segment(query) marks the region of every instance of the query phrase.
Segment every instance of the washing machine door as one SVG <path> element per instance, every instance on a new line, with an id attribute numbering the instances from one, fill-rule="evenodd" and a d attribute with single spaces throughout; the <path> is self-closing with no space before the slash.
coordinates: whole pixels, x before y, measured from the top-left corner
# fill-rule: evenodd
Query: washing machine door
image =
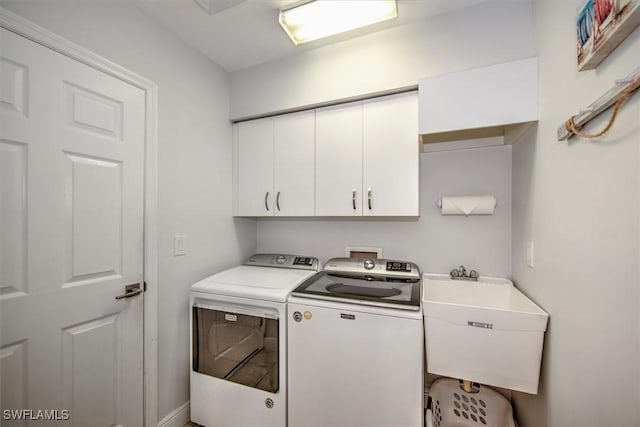
<path id="1" fill-rule="evenodd" d="M 195 304 L 192 308 L 193 324 L 193 371 L 269 392 L 276 393 L 279 388 L 279 321 L 277 311 L 262 309 L 254 311 L 245 307 L 226 307 L 209 304 Z"/>

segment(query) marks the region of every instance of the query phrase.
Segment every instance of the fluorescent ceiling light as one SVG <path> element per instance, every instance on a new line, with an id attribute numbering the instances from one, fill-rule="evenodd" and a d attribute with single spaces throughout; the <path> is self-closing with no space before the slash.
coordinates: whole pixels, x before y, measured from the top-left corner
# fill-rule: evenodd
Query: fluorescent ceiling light
<path id="1" fill-rule="evenodd" d="M 280 24 L 296 45 L 369 25 L 389 19 L 397 17 L 396 0 L 316 0 L 285 10 L 280 11 L 279 20 Z"/>

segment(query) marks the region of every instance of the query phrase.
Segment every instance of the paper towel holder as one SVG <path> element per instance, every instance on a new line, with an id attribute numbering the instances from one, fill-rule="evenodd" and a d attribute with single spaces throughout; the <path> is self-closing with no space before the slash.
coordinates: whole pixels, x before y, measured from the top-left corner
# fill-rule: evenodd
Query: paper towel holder
<path id="1" fill-rule="evenodd" d="M 440 209 L 442 208 L 442 198 L 440 198 L 435 201 L 435 203 L 436 207 Z M 497 199 L 496 198 L 495 205 L 493 206 L 497 207 L 498 205 Z"/>

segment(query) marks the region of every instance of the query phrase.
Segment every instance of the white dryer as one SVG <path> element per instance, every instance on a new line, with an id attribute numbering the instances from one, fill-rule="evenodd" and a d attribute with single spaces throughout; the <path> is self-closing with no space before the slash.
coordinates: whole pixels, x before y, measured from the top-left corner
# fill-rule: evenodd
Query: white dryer
<path id="1" fill-rule="evenodd" d="M 286 323 L 286 302 L 291 291 L 318 270 L 318 259 L 311 257 L 271 254 L 259 254 L 251 257 L 244 264 L 211 276 L 193 285 L 191 289 L 191 357 L 192 363 L 190 377 L 191 401 L 191 421 L 204 426 L 246 427 L 261 426 L 285 427 L 287 414 Z"/>

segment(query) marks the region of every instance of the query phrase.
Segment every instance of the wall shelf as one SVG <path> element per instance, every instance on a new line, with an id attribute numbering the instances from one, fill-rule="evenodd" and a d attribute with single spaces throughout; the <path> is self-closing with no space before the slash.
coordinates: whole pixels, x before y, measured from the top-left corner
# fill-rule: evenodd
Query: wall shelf
<path id="1" fill-rule="evenodd" d="M 587 107 L 574 116 L 573 119 L 576 126 L 579 129 L 612 106 L 619 100 L 621 96 L 640 76 L 640 68 L 637 69 L 624 78 L 616 80 L 614 86 Z M 572 137 L 575 134 L 566 128 L 566 122 L 563 122 L 557 131 L 558 142 L 563 141 Z"/>

